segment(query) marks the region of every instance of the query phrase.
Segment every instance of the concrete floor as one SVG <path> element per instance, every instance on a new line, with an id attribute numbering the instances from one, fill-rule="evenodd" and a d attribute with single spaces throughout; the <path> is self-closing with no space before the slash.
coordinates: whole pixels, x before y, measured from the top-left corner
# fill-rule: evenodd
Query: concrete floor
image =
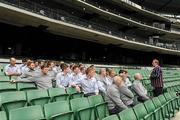
<path id="1" fill-rule="evenodd" d="M 176 116 L 170 119 L 172 120 L 180 120 L 180 112 L 179 112 L 174 115 Z"/>

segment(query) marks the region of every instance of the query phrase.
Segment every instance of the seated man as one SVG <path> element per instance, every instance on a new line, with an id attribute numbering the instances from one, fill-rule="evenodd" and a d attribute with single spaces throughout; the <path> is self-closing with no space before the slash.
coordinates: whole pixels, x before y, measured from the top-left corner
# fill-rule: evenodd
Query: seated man
<path id="1" fill-rule="evenodd" d="M 108 104 L 108 107 L 110 115 L 119 113 L 121 111 L 128 108 L 122 101 L 121 99 L 121 95 L 119 89 L 119 87 L 123 85 L 123 82 L 122 77 L 118 76 L 115 76 L 113 79 L 113 84 L 107 87 L 107 91 L 106 95 L 105 100 Z"/>
<path id="2" fill-rule="evenodd" d="M 134 96 L 131 90 L 129 90 L 127 86 L 126 86 L 124 82 L 126 81 L 123 80 L 121 85 L 119 87 L 119 89 L 118 87 L 121 96 L 120 97 L 124 104 L 129 107 L 133 107 L 134 105 Z"/>
<path id="3" fill-rule="evenodd" d="M 124 81 L 124 85 L 127 87 L 130 87 L 132 84 L 129 79 L 128 76 L 128 72 L 125 70 L 121 70 L 120 69 L 119 74 L 123 79 Z"/>
<path id="4" fill-rule="evenodd" d="M 21 75 L 21 72 L 18 65 L 16 65 L 16 59 L 14 58 L 10 58 L 10 64 L 6 65 L 5 68 L 5 75 L 10 77 L 11 78 L 13 76 L 17 76 Z"/>
<path id="5" fill-rule="evenodd" d="M 56 76 L 56 84 L 59 88 L 60 87 L 64 88 L 69 86 L 69 82 L 72 80 L 72 76 L 73 75 L 69 74 L 70 69 L 68 65 L 64 63 L 64 64 L 61 65 L 62 71 L 63 72 L 58 73 Z"/>
<path id="6" fill-rule="evenodd" d="M 70 86 L 75 87 L 76 87 L 76 89 L 79 93 L 80 91 L 80 87 L 82 88 L 82 92 L 83 92 L 85 97 L 87 97 L 93 95 L 98 95 L 99 93 L 98 85 L 96 79 L 94 77 L 95 71 L 92 67 L 88 67 L 90 68 L 87 68 L 86 72 L 86 76 L 81 79 L 82 80 L 75 82 L 77 83 L 73 83 L 75 84 Z"/>
<path id="7" fill-rule="evenodd" d="M 135 79 L 133 83 L 132 87 L 137 95 L 138 95 L 138 99 L 137 97 L 138 101 L 143 102 L 149 99 L 149 97 L 147 95 L 147 91 L 144 87 L 140 81 L 142 78 L 140 74 L 141 73 L 137 73 L 134 75 L 134 79 Z"/>
<path id="8" fill-rule="evenodd" d="M 22 78 L 26 78 L 34 76 L 33 75 L 37 73 L 37 71 L 35 69 L 35 63 L 33 61 L 29 61 L 31 62 L 28 62 L 27 67 L 28 68 L 26 72 L 22 73 L 23 74 L 20 76 L 18 77 Z"/>
<path id="9" fill-rule="evenodd" d="M 41 71 L 39 71 L 36 75 L 35 73 L 32 77 L 24 78 L 21 79 L 20 77 L 16 80 L 11 80 L 11 83 L 22 82 L 32 82 L 36 84 L 39 89 L 45 89 L 52 88 L 52 77 L 51 77 L 47 74 L 49 69 L 49 67 L 44 65 L 42 66 L 41 67 Z"/>

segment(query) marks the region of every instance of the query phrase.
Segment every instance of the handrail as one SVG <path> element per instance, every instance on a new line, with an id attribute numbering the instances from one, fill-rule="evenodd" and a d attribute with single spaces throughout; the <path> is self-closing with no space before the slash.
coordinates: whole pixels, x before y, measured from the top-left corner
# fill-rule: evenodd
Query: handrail
<path id="1" fill-rule="evenodd" d="M 148 41 L 148 39 L 135 37 L 135 38 L 125 34 L 119 31 L 115 31 L 115 30 L 108 28 L 110 27 L 105 26 L 92 22 L 79 18 L 75 17 L 71 17 L 65 14 L 64 14 L 57 9 L 56 10 L 39 4 L 31 1 L 30 0 L 25 2 L 24 0 L 0 0 L 0 2 L 17 7 L 34 13 L 44 16 L 54 19 L 58 20 L 72 24 L 76 25 L 90 29 L 98 31 L 115 36 L 128 40 L 133 41 L 140 43 L 147 44 L 152 46 L 156 46 L 157 47 L 156 45 L 149 44 L 144 41 Z M 172 48 L 172 51 L 173 50 L 179 50 L 176 48 Z M 161 47 L 159 48 L 162 48 L 171 49 L 171 48 Z"/>

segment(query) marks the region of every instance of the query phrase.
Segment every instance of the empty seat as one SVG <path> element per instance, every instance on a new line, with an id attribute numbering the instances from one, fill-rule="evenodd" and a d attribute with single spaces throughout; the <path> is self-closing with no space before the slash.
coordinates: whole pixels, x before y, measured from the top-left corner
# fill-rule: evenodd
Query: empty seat
<path id="1" fill-rule="evenodd" d="M 51 88 L 49 89 L 48 90 L 49 95 L 52 99 L 52 101 L 62 101 L 70 99 L 69 98 L 69 94 L 67 94 L 64 88 Z"/>
<path id="2" fill-rule="evenodd" d="M 70 96 L 70 99 L 79 98 L 83 97 L 83 93 L 78 93 L 75 88 L 71 87 L 67 87 L 66 90 L 67 94 L 71 95 Z"/>
<path id="3" fill-rule="evenodd" d="M 156 109 L 152 101 L 153 100 L 149 100 L 145 102 L 144 101 L 144 105 L 149 115 L 151 120 L 152 120 L 156 117 L 154 116 L 158 116 L 158 111 L 157 113 L 156 110 Z M 157 115 L 155 115 L 156 113 Z M 157 110 L 158 110 L 158 109 L 157 108 Z"/>
<path id="4" fill-rule="evenodd" d="M 135 114 L 138 120 L 142 119 L 146 119 L 145 120 L 149 118 L 150 117 L 145 108 L 143 103 L 141 103 L 133 107 Z"/>
<path id="5" fill-rule="evenodd" d="M 136 116 L 132 108 L 127 108 L 129 109 L 126 109 L 120 112 L 118 115 L 120 119 L 121 120 L 137 120 Z"/>
<path id="6" fill-rule="evenodd" d="M 37 89 L 36 85 L 33 83 L 17 83 L 17 89 L 20 90 L 30 90 Z"/>
<path id="7" fill-rule="evenodd" d="M 166 118 L 170 119 L 173 115 L 171 112 L 172 111 L 167 110 L 170 108 L 170 102 L 165 99 L 164 95 L 162 95 L 158 96 L 158 98 L 159 100 L 163 106 L 163 116 Z"/>
<path id="8" fill-rule="evenodd" d="M 32 91 L 27 91 L 27 99 L 30 105 L 41 105 L 43 108 L 44 104 L 45 104 L 49 102 L 50 100 L 50 96 L 49 98 L 47 90 L 30 90 Z"/>
<path id="9" fill-rule="evenodd" d="M 0 82 L 0 92 L 5 92 L 9 91 L 7 92 L 11 91 L 15 91 L 16 89 L 16 84 L 12 84 L 9 82 Z"/>
<path id="10" fill-rule="evenodd" d="M 95 107 L 95 111 L 97 118 L 101 120 L 101 119 L 106 117 L 109 116 L 107 105 L 104 101 L 101 95 L 92 95 L 94 96 L 89 96 L 88 98 L 90 106 L 94 106 Z"/>
<path id="11" fill-rule="evenodd" d="M 7 113 L 12 109 L 14 109 L 26 106 L 27 105 L 26 96 L 25 92 L 21 91 L 17 91 L 15 92 L 8 92 L 0 93 L 1 102 L 2 108 L 3 111 L 4 109 Z"/>
<path id="12" fill-rule="evenodd" d="M 7 120 L 7 117 L 5 112 L 4 111 L 0 111 L 0 119 L 3 120 Z"/>
<path id="13" fill-rule="evenodd" d="M 94 111 L 94 107 L 92 107 L 90 106 L 87 98 L 78 98 L 70 100 L 70 103 L 72 111 L 74 111 L 75 119 L 80 120 L 91 120 L 89 119 L 94 120 L 95 118 Z"/>
<path id="14" fill-rule="evenodd" d="M 156 109 L 155 118 L 155 119 L 160 120 L 166 119 L 162 116 L 164 116 L 163 113 L 164 105 L 162 105 L 158 98 L 159 97 L 154 97 L 152 100 L 153 103 Z"/>
<path id="15" fill-rule="evenodd" d="M 45 117 L 47 120 L 51 119 L 56 120 L 74 120 L 73 112 L 70 110 L 70 106 L 68 101 L 57 101 L 59 102 L 55 102 L 47 104 L 44 105 L 44 109 Z"/>
<path id="16" fill-rule="evenodd" d="M 119 120 L 118 116 L 116 115 L 113 115 L 109 116 L 105 118 L 101 119 L 104 120 Z M 129 118 L 129 120 L 130 120 L 130 119 Z"/>
<path id="17" fill-rule="evenodd" d="M 10 110 L 9 115 L 9 120 L 37 120 L 44 119 L 44 116 L 41 106 L 37 105 L 36 106 L 32 106 L 20 108 L 16 109 Z"/>
<path id="18" fill-rule="evenodd" d="M 10 81 L 10 78 L 7 76 L 1 75 L 0 78 L 0 82 L 3 82 Z M 4 74 L 4 73 L 3 72 L 3 74 Z"/>

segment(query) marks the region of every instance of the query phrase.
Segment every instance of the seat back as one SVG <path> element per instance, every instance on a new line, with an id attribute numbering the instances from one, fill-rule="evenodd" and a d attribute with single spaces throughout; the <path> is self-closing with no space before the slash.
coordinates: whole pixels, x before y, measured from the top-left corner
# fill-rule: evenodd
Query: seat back
<path id="1" fill-rule="evenodd" d="M 47 90 L 30 90 L 32 91 L 27 91 L 27 98 L 28 102 L 32 105 L 41 105 L 43 108 L 44 104 L 45 104 L 49 102 L 50 100 L 50 96 L 49 98 Z"/>
<path id="2" fill-rule="evenodd" d="M 147 114 L 147 112 L 145 108 L 143 103 L 141 103 L 133 107 L 134 111 L 136 115 L 137 119 L 144 119 L 144 118 Z"/>
<path id="3" fill-rule="evenodd" d="M 26 106 L 27 105 L 26 96 L 25 92 L 21 91 L 17 91 L 13 92 L 8 92 L 0 93 L 1 102 L 2 106 L 2 109 L 6 111 L 7 112 L 8 112 L 12 109 L 14 109 Z"/>
<path id="4" fill-rule="evenodd" d="M 118 115 L 120 119 L 121 120 L 137 120 L 136 116 L 132 108 L 128 108 L 128 109 L 121 111 Z"/>
<path id="5" fill-rule="evenodd" d="M 72 111 L 76 112 L 75 113 L 75 118 L 79 120 L 81 119 L 86 120 L 93 119 L 91 118 L 95 116 L 93 116 L 94 114 L 94 109 L 93 111 L 92 107 L 90 107 L 89 103 L 87 98 L 78 98 L 70 100 L 70 103 Z"/>
<path id="6" fill-rule="evenodd" d="M 79 98 L 83 97 L 83 93 L 78 93 L 75 88 L 71 87 L 67 87 L 66 90 L 67 94 L 71 95 L 70 96 L 70 99 Z"/>
<path id="7" fill-rule="evenodd" d="M 109 116 L 105 118 L 101 119 L 104 120 L 119 120 L 118 116 L 116 115 L 113 115 Z M 129 118 L 129 120 L 130 120 L 130 119 Z"/>
<path id="8" fill-rule="evenodd" d="M 43 111 L 42 110 L 41 106 L 37 105 L 38 106 L 32 106 L 20 108 L 11 110 L 9 114 L 9 120 L 25 120 L 23 119 L 30 120 L 35 120 L 44 119 Z"/>
<path id="9" fill-rule="evenodd" d="M 99 119 L 101 119 L 107 117 L 109 115 L 107 105 L 104 101 L 101 95 L 92 95 L 94 96 L 89 96 L 88 98 L 90 106 L 94 106 L 95 107 L 95 111 L 96 115 L 98 118 Z"/>
<path id="10" fill-rule="evenodd" d="M 144 101 L 144 105 L 148 113 L 150 113 L 154 111 L 156 109 L 152 101 L 153 100 L 149 100 L 145 102 Z"/>
<path id="11" fill-rule="evenodd" d="M 7 117 L 5 112 L 4 111 L 0 111 L 0 119 L 3 120 L 7 120 Z"/>
<path id="12" fill-rule="evenodd" d="M 101 103 L 104 103 L 104 101 L 101 95 L 92 95 L 94 96 L 90 96 L 88 97 L 89 103 L 91 106 L 94 106 Z"/>
<path id="13" fill-rule="evenodd" d="M 17 83 L 17 89 L 20 90 L 30 90 L 37 89 L 36 85 L 33 83 Z"/>
<path id="14" fill-rule="evenodd" d="M 62 119 L 61 116 L 59 115 L 63 115 L 61 114 L 70 112 L 72 113 L 70 114 L 67 114 L 66 117 L 70 118 L 71 118 L 73 113 L 71 111 L 70 108 L 69 102 L 67 101 L 57 101 L 59 102 L 55 102 L 47 104 L 44 105 L 44 109 L 45 117 L 46 119 L 50 119 L 54 117 L 55 115 L 57 119 L 57 116 Z M 65 117 L 64 114 L 62 117 Z"/>
<path id="15" fill-rule="evenodd" d="M 16 84 L 12 84 L 8 81 L 9 82 L 0 82 L 0 94 L 1 92 L 12 91 L 16 91 Z"/>
<path id="16" fill-rule="evenodd" d="M 69 96 L 66 92 L 64 88 L 51 88 L 49 89 L 48 90 L 49 96 L 51 97 L 52 101 L 62 101 L 70 99 L 69 98 Z"/>

